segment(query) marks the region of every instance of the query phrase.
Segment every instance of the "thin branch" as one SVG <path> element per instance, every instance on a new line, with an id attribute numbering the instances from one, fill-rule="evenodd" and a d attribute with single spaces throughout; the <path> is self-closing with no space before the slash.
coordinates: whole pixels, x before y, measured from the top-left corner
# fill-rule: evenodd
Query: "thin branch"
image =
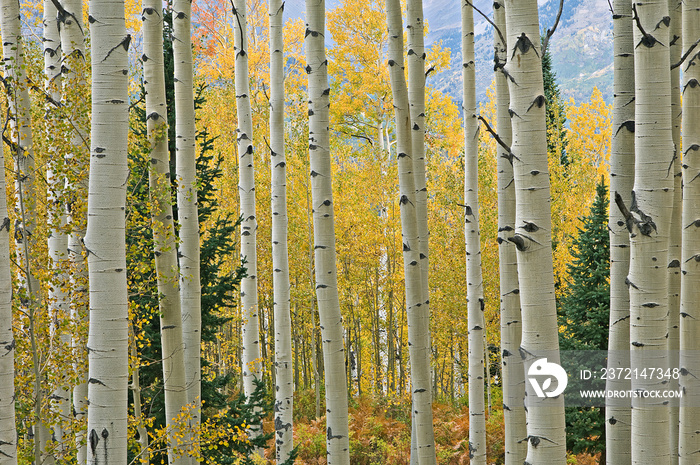
<path id="1" fill-rule="evenodd" d="M 492 20 L 481 11 L 472 3 L 468 0 L 465 0 L 465 3 L 470 6 L 478 13 L 489 23 L 492 25 L 497 32 L 502 43 L 506 45 L 507 42 L 504 36 L 501 31 Z"/>
<path id="2" fill-rule="evenodd" d="M 700 39 L 698 39 L 695 43 L 690 46 L 689 48 L 680 59 L 679 61 L 671 66 L 671 70 L 680 67 L 683 63 L 697 46 L 699 43 L 700 45 Z"/>
<path id="3" fill-rule="evenodd" d="M 478 118 L 485 126 L 486 129 L 492 136 L 501 147 L 508 151 L 509 154 L 512 153 L 510 146 L 508 146 L 492 128 L 486 120 L 479 114 Z"/>
<path id="4" fill-rule="evenodd" d="M 550 39 L 554 33 L 560 21 L 561 16 L 563 11 L 564 0 L 560 0 L 559 10 L 556 17 L 555 22 L 552 28 L 547 30 L 547 32 L 543 42 L 541 52 L 542 56 L 544 56 L 546 52 L 548 44 Z"/>

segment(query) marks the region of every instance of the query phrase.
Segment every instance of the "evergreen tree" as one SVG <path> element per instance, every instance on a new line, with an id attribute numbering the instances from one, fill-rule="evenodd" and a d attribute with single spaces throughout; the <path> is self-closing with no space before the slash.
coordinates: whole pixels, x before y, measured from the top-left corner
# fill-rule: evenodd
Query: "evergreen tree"
<path id="1" fill-rule="evenodd" d="M 560 333 L 560 346 L 562 350 L 608 350 L 608 328 L 610 303 L 608 211 L 608 194 L 606 184 L 601 180 L 596 189 L 596 197 L 588 215 L 582 218 L 578 236 L 573 242 L 573 261 L 568 265 L 569 283 L 568 289 L 559 303 L 560 325 L 563 329 Z M 574 453 L 586 452 L 593 453 L 604 451 L 605 445 L 604 436 L 605 432 L 604 413 L 601 408 L 591 407 L 568 407 L 566 411 L 567 433 L 567 449 Z"/>
<path id="2" fill-rule="evenodd" d="M 148 182 L 149 156 L 146 138 L 146 113 L 142 104 L 133 107 L 132 129 L 138 141 L 129 154 L 130 177 L 128 183 L 127 260 L 130 288 L 130 305 L 135 330 L 141 342 L 138 352 L 143 364 L 139 373 L 144 417 L 154 417 L 151 431 L 165 426 L 165 411 L 162 383 L 161 353 L 158 317 L 158 304 L 150 213 L 148 209 Z M 225 261 L 236 253 L 237 245 L 234 239 L 241 219 L 235 220 L 232 214 L 219 215 L 215 181 L 223 175 L 220 166 L 222 155 L 213 153 L 213 139 L 205 127 L 196 134 L 199 150 L 196 167 L 199 186 L 197 195 L 199 224 L 207 227 L 206 235 L 200 230 L 202 241 L 200 255 L 202 321 L 201 336 L 203 342 L 215 342 L 218 331 L 231 319 L 222 315 L 222 310 L 234 307 L 239 284 L 246 271 L 242 264 L 234 272 L 225 273 Z M 259 424 L 271 410 L 264 385 L 259 382 L 250 401 L 246 404 L 244 396 L 233 393 L 234 380 L 230 374 L 223 374 L 212 379 L 202 378 L 203 422 L 216 417 L 219 429 L 227 431 L 246 430 L 244 425 Z M 249 455 L 255 447 L 265 447 L 272 435 L 267 433 L 249 442 L 230 441 L 213 449 L 203 448 L 201 453 L 218 464 L 234 463 L 237 457 Z M 174 172 L 174 95 L 172 83 L 172 36 L 169 26 L 171 15 L 165 10 L 164 52 L 171 150 L 171 179 L 175 179 Z M 205 105 L 204 87 L 200 86 L 195 93 L 195 111 Z M 153 452 L 150 461 L 155 464 L 167 459 L 164 454 Z M 173 199 L 174 216 L 177 221 L 177 208 Z M 202 357 L 202 367 L 208 364 Z M 223 411 L 223 415 L 213 416 Z"/>
<path id="3" fill-rule="evenodd" d="M 549 48 L 542 57 L 542 66 L 544 89 L 546 104 L 546 119 L 548 154 L 553 154 L 560 153 L 560 163 L 563 165 L 568 165 L 568 160 L 566 150 L 567 143 L 565 126 L 566 120 L 565 107 L 558 84 L 556 81 L 556 74 L 552 68 L 552 60 Z"/>

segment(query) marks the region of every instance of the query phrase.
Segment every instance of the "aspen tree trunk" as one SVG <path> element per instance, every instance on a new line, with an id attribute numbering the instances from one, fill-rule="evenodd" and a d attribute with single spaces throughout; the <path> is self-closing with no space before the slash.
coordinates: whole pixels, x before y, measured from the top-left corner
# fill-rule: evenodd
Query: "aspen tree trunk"
<path id="1" fill-rule="evenodd" d="M 668 263 L 669 279 L 668 343 L 669 357 L 668 362 L 670 368 L 679 367 L 679 358 L 680 292 L 681 282 L 680 269 L 682 234 L 682 214 L 681 123 L 680 68 L 671 69 L 671 113 L 674 154 L 672 169 L 674 190 L 671 221 L 671 226 Z M 682 0 L 669 0 L 668 4 L 669 8 L 670 26 L 669 31 L 670 45 L 669 50 L 671 66 L 680 60 L 682 50 L 681 25 L 682 15 Z M 669 436 L 671 451 L 671 465 L 678 465 L 679 425 L 679 400 L 673 399 L 668 403 L 669 413 Z M 679 386 L 679 380 L 671 378 L 667 386 L 671 389 L 678 390 Z"/>
<path id="2" fill-rule="evenodd" d="M 34 247 L 32 236 L 36 222 L 35 211 L 35 169 L 31 120 L 31 104 L 25 71 L 23 39 L 21 33 L 19 1 L 15 0 L 3 0 L 0 4 L 1 9 L 0 28 L 2 32 L 5 87 L 8 93 L 9 119 L 11 146 L 14 160 L 16 207 L 19 213 L 20 220 L 15 223 L 15 248 L 16 260 L 19 265 L 18 280 L 21 287 L 21 300 L 23 309 L 28 315 L 28 331 L 31 344 L 34 398 L 33 414 L 34 448 L 35 461 L 42 462 L 47 459 L 51 462 L 51 458 L 45 455 L 50 435 L 42 417 L 42 406 L 44 402 L 44 390 L 42 384 L 41 361 L 39 357 L 36 339 L 35 316 L 41 304 L 40 284 L 33 272 L 33 261 L 31 257 Z"/>
<path id="3" fill-rule="evenodd" d="M 413 170 L 416 205 L 416 218 L 418 231 L 419 249 L 419 261 L 421 269 L 421 291 L 422 299 L 416 323 L 420 328 L 419 333 L 425 332 L 428 338 L 427 347 L 430 347 L 429 272 L 429 265 L 427 209 L 427 186 L 425 168 L 425 60 L 424 33 L 424 20 L 422 0 L 407 0 L 407 33 L 408 49 L 406 59 L 408 71 L 408 94 L 410 117 L 411 156 L 413 164 Z M 412 457 L 416 455 L 415 431 L 412 431 Z M 427 349 L 427 363 L 430 368 L 430 351 Z M 412 421 L 412 429 L 415 430 L 416 424 Z M 432 394 L 430 401 L 432 406 Z"/>
<path id="4" fill-rule="evenodd" d="M 178 442 L 191 440 L 191 435 L 181 436 L 176 419 L 187 403 L 187 396 L 183 344 L 176 242 L 173 220 L 168 140 L 166 92 L 163 55 L 163 24 L 161 0 L 144 0 L 142 13 L 144 46 L 143 64 L 146 99 L 147 128 L 150 150 L 149 189 L 159 304 L 166 425 L 168 430 L 167 444 L 169 464 L 184 464 L 189 461 L 183 454 L 183 447 Z"/>
<path id="5" fill-rule="evenodd" d="M 88 342 L 89 351 L 88 412 L 88 447 L 87 462 L 92 465 L 123 464 L 127 462 L 128 325 L 125 243 L 125 211 L 127 166 L 128 106 L 128 48 L 132 37 L 126 33 L 123 0 L 90 0 L 92 60 L 92 110 L 90 174 L 88 198 L 88 220 L 84 246 L 88 252 L 90 319 Z"/>
<path id="6" fill-rule="evenodd" d="M 700 377 L 698 373 L 700 346 L 700 309 L 697 304 L 700 299 L 700 288 L 697 284 L 700 276 L 700 237 L 698 230 L 700 222 L 700 125 L 697 124 L 700 118 L 700 57 L 696 47 L 683 66 L 683 82 L 682 86 L 683 102 L 683 184 L 681 305 L 680 310 L 681 385 L 684 391 L 679 410 L 679 463 L 683 465 L 697 465 L 700 448 Z M 685 0 L 683 4 L 683 29 L 682 34 L 683 52 L 690 50 L 700 36 L 700 0 Z"/>
<path id="7" fill-rule="evenodd" d="M 616 0 L 613 4 L 614 56 L 614 99 L 612 139 L 610 166 L 610 192 L 619 194 L 627 206 L 631 203 L 631 196 L 634 180 L 634 130 L 635 126 L 634 83 L 634 57 L 632 3 L 626 0 Z M 609 211 L 610 263 L 610 307 L 608 368 L 615 369 L 629 367 L 630 317 L 627 277 L 630 257 L 629 238 L 624 216 L 615 202 L 615 196 L 611 195 Z M 608 398 L 606 402 L 606 463 L 613 465 L 629 465 L 631 461 L 630 441 L 631 437 L 631 411 L 629 402 Z M 606 390 L 628 391 L 631 387 L 631 381 L 622 376 L 606 380 Z"/>
<path id="8" fill-rule="evenodd" d="M 671 89 L 669 41 L 668 0 L 649 0 L 635 3 L 639 24 L 634 24 L 635 67 L 635 178 L 631 203 L 625 216 L 630 235 L 630 270 L 628 275 L 630 298 L 630 324 L 631 363 L 633 367 L 668 368 L 667 347 L 669 302 L 668 269 L 657 264 L 668 264 L 668 251 L 674 188 L 672 165 L 674 154 L 671 125 Z M 632 400 L 631 452 L 633 464 L 669 463 L 669 410 L 663 399 L 643 398 Z M 631 389 L 636 390 L 655 390 L 663 387 L 660 380 L 633 379 Z"/>
<path id="9" fill-rule="evenodd" d="M 306 0 L 306 23 L 305 45 L 308 81 L 309 148 L 311 176 L 316 294 L 318 302 L 325 374 L 328 465 L 349 464 L 349 445 L 347 383 L 345 372 L 345 350 L 343 346 L 343 331 L 337 285 L 335 237 L 329 131 L 329 106 L 330 102 L 325 47 L 325 0 Z"/>
<path id="10" fill-rule="evenodd" d="M 61 66 L 63 90 L 62 95 L 64 107 L 70 110 L 72 122 L 71 151 L 65 160 L 68 174 L 65 189 L 73 198 L 67 199 L 66 211 L 70 232 L 68 239 L 68 258 L 70 262 L 71 284 L 70 308 L 73 327 L 78 328 L 84 325 L 88 320 L 87 268 L 83 251 L 82 240 L 85 234 L 86 215 L 83 206 L 87 191 L 87 181 L 89 141 L 89 120 L 76 97 L 88 91 L 85 76 L 86 65 L 85 58 L 85 39 L 82 21 L 83 15 L 81 0 L 62 0 L 62 10 L 58 12 L 62 57 Z M 77 330 L 72 336 L 73 360 L 73 369 L 79 382 L 73 387 L 73 410 L 76 422 L 84 422 L 87 411 L 87 353 L 84 340 Z M 84 427 L 75 427 L 75 443 L 78 451 L 77 460 L 79 465 L 85 465 L 87 456 L 86 433 Z"/>
<path id="11" fill-rule="evenodd" d="M 179 248 L 180 292 L 187 392 L 187 403 L 193 405 L 191 424 L 195 430 L 200 423 L 201 397 L 201 298 L 200 275 L 200 251 L 196 177 L 195 120 L 193 86 L 193 68 L 191 36 L 191 8 L 192 4 L 190 0 L 173 0 L 173 36 L 174 84 L 176 123 L 176 174 L 178 183 L 177 200 L 180 244 Z"/>
<path id="12" fill-rule="evenodd" d="M 292 336 L 290 308 L 290 285 L 288 261 L 286 171 L 284 131 L 285 96 L 284 89 L 284 61 L 283 22 L 284 0 L 272 0 L 269 5 L 270 27 L 270 120 L 272 231 L 275 344 L 275 367 L 276 377 L 275 402 L 276 458 L 278 464 L 287 461 L 294 447 L 293 438 L 293 395 L 294 387 L 292 375 Z"/>
<path id="13" fill-rule="evenodd" d="M 512 160 L 508 151 L 499 145 L 497 149 L 498 193 L 498 230 L 501 336 L 504 417 L 505 429 L 505 465 L 520 465 L 524 462 L 527 450 L 527 443 L 521 439 L 527 437 L 525 411 L 524 407 L 525 383 L 523 363 L 518 351 L 521 341 L 522 326 L 515 245 L 507 240 L 515 229 L 515 190 Z M 494 35 L 495 80 L 497 103 L 497 128 L 499 135 L 506 145 L 511 145 L 511 122 L 509 112 L 510 98 L 506 78 L 502 71 L 508 59 L 508 48 L 495 30 Z M 503 35 L 506 31 L 505 6 L 504 0 L 494 1 L 494 22 Z"/>
<path id="14" fill-rule="evenodd" d="M 461 5 L 463 98 L 464 134 L 465 138 L 464 181 L 466 265 L 468 327 L 469 438 L 470 463 L 476 465 L 486 465 L 486 424 L 484 400 L 484 371 L 485 367 L 484 350 L 484 300 L 481 264 L 478 185 L 478 158 L 479 130 L 476 109 L 474 34 L 473 10 L 469 1 L 463 0 Z"/>
<path id="15" fill-rule="evenodd" d="M 249 95 L 248 52 L 246 0 L 236 0 L 234 4 L 235 68 L 235 84 L 238 125 L 237 133 L 239 168 L 239 180 L 238 189 L 240 200 L 240 213 L 243 219 L 241 223 L 241 258 L 246 261 L 247 275 L 241 280 L 242 340 L 243 357 L 242 362 L 244 389 L 246 397 L 250 398 L 255 389 L 255 381 L 262 381 L 262 361 L 260 351 L 257 284 L 257 263 L 256 246 L 257 224 L 255 206 L 255 182 L 252 117 Z M 256 437 L 258 432 L 251 431 Z"/>
<path id="16" fill-rule="evenodd" d="M 70 313 L 68 297 L 66 290 L 67 278 L 64 265 L 67 259 L 68 237 L 65 231 L 67 219 L 67 211 L 63 208 L 65 192 L 64 188 L 65 182 L 57 148 L 54 144 L 48 147 L 50 155 L 47 167 L 47 209 L 51 231 L 48 239 L 49 265 L 52 268 L 48 296 L 48 307 L 50 322 L 50 331 L 52 339 L 61 341 L 57 349 L 61 351 L 71 348 L 71 338 L 68 326 L 70 322 Z M 45 105 L 45 117 L 51 129 L 56 118 L 54 111 L 54 102 L 61 102 L 61 51 L 60 28 L 56 6 L 49 0 L 45 0 L 43 6 L 43 33 L 45 92 L 54 101 Z M 57 366 L 58 372 L 55 385 L 50 396 L 52 408 L 58 415 L 58 423 L 54 425 L 53 436 L 59 447 L 63 447 L 64 428 L 68 425 L 71 419 L 71 409 L 68 373 Z"/>
<path id="17" fill-rule="evenodd" d="M 149 439 L 143 418 L 141 403 L 141 390 L 139 378 L 140 362 L 138 357 L 136 337 L 133 325 L 130 325 L 130 339 L 129 343 L 130 355 L 130 359 L 135 362 L 131 370 L 131 383 L 129 387 L 132 393 L 134 414 L 134 419 L 136 423 L 136 431 L 139 436 L 138 440 L 139 448 L 138 458 L 141 465 L 150 465 Z"/>
<path id="18" fill-rule="evenodd" d="M 389 39 L 388 61 L 395 114 L 400 197 L 399 202 L 402 229 L 404 268 L 411 368 L 412 412 L 412 445 L 412 460 L 421 465 L 436 463 L 432 417 L 430 374 L 429 358 L 430 354 L 429 334 L 425 329 L 422 306 L 424 305 L 417 212 L 417 207 L 411 134 L 411 118 L 407 88 L 404 77 L 403 36 L 400 3 L 395 0 L 387 0 L 386 4 Z"/>
<path id="19" fill-rule="evenodd" d="M 3 348 L 0 353 L 0 462 L 4 465 L 17 465 L 17 433 L 15 425 L 15 395 L 14 382 L 15 372 L 14 367 L 15 341 L 12 329 L 12 283 L 10 253 L 10 221 L 7 208 L 6 187 L 3 150 L 0 150 L 0 190 L 0 320 L 0 344 Z"/>
<path id="20" fill-rule="evenodd" d="M 558 332 L 554 287 L 551 240 L 550 189 L 549 185 L 545 117 L 545 101 L 541 68 L 541 53 L 537 0 L 506 0 L 507 43 L 509 60 L 505 68 L 512 77 L 509 83 L 513 145 L 512 154 L 516 199 L 515 231 L 507 239 L 516 245 L 520 296 L 522 311 L 522 338 L 519 350 L 523 359 L 526 374 L 534 360 L 546 358 L 549 363 L 559 363 Z M 566 460 L 564 421 L 564 404 L 562 396 L 538 398 L 530 383 L 526 386 L 527 400 L 527 429 L 528 447 L 526 462 L 533 465 L 548 464 L 564 464 Z"/>

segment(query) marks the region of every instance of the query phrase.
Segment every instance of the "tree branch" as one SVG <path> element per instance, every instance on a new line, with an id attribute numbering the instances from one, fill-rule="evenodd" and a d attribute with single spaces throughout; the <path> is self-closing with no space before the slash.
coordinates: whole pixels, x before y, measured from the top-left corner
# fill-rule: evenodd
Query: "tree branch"
<path id="1" fill-rule="evenodd" d="M 671 70 L 680 67 L 700 42 L 699 38 L 695 43 L 690 46 L 689 48 L 680 59 L 679 61 L 671 66 Z"/>
<path id="2" fill-rule="evenodd" d="M 483 117 L 479 115 L 478 118 L 485 126 L 486 129 L 492 136 L 500 146 L 506 150 L 512 155 L 512 152 L 510 146 L 508 146 L 492 128 L 489 124 Z"/>
<path id="3" fill-rule="evenodd" d="M 561 16 L 563 11 L 564 0 L 560 0 L 559 10 L 556 17 L 555 22 L 552 28 L 547 30 L 542 46 L 541 53 L 543 57 L 546 52 L 549 43 L 549 39 L 551 38 L 555 31 L 560 21 Z"/>
<path id="4" fill-rule="evenodd" d="M 498 33 L 499 37 L 503 44 L 506 44 L 507 42 L 504 36 L 501 31 L 492 20 L 481 11 L 472 3 L 468 0 L 465 0 L 465 3 L 470 6 L 478 13 L 489 23 L 493 26 L 497 33 Z"/>

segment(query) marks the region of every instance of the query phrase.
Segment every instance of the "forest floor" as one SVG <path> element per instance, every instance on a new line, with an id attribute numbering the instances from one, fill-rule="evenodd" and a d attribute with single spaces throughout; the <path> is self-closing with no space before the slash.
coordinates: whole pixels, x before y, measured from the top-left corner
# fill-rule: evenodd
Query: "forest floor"
<path id="1" fill-rule="evenodd" d="M 349 409 L 350 442 L 351 454 L 350 460 L 353 465 L 410 465 L 410 399 L 406 397 L 377 397 L 369 395 L 351 398 Z M 469 414 L 465 396 L 464 400 L 445 399 L 436 401 L 433 406 L 436 449 L 439 464 L 460 465 L 469 463 Z M 295 397 L 295 412 L 294 439 L 298 449 L 297 465 L 318 465 L 326 463 L 326 440 L 325 417 L 315 418 L 314 391 L 304 391 Z M 502 404 L 498 390 L 494 390 L 491 409 L 487 419 L 487 458 L 489 464 L 499 465 L 504 463 L 504 429 Z M 600 454 L 593 456 L 586 454 L 572 455 L 567 456 L 567 465 L 593 465 L 600 462 Z M 265 421 L 265 431 L 273 429 L 273 421 Z M 274 444 L 265 453 L 270 458 L 274 457 Z"/>

